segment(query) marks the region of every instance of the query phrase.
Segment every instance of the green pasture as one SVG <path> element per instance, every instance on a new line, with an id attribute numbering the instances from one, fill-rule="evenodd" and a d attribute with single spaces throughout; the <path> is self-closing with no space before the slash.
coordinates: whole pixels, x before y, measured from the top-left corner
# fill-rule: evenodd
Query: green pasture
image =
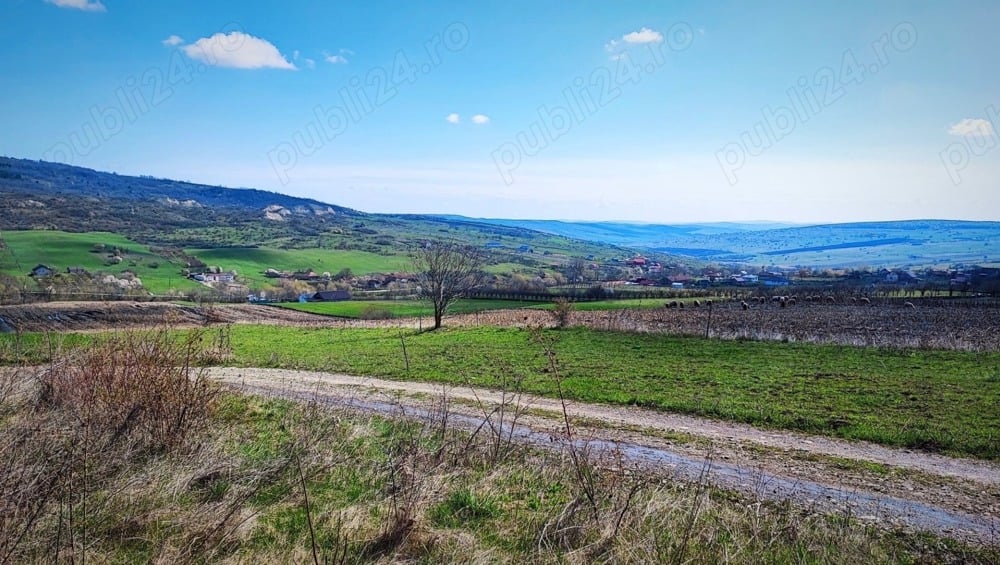
<path id="1" fill-rule="evenodd" d="M 305 312 L 348 318 L 362 318 L 377 312 L 385 313 L 394 318 L 419 317 L 428 317 L 433 315 L 433 309 L 429 301 L 411 300 L 351 300 L 335 302 L 281 303 L 279 306 Z M 545 303 L 498 300 L 457 300 L 448 309 L 448 314 L 462 314 L 493 310 L 551 306 Z"/>
<path id="2" fill-rule="evenodd" d="M 409 261 L 408 257 L 397 255 L 381 255 L 362 251 L 318 249 L 229 248 L 215 248 L 213 249 L 187 249 L 186 253 L 193 255 L 207 264 L 220 266 L 224 270 L 236 270 L 239 275 L 262 279 L 264 270 L 271 268 L 281 271 L 301 271 L 312 270 L 318 273 L 328 272 L 334 274 L 348 267 L 354 274 L 362 274 L 378 272 L 390 272 L 406 270 Z"/>
<path id="3" fill-rule="evenodd" d="M 360 318 L 367 313 L 377 310 L 388 313 L 394 318 L 431 316 L 433 312 L 429 301 L 407 300 L 355 300 L 336 302 L 282 303 L 279 306 L 306 312 L 349 318 Z M 537 309 L 553 309 L 553 302 L 477 299 L 461 299 L 449 306 L 448 314 L 462 314 L 493 310 L 530 308 Z M 624 299 L 618 300 L 583 301 L 573 303 L 573 309 L 579 311 L 599 311 L 632 308 L 660 308 L 668 301 L 661 299 Z"/>
<path id="4" fill-rule="evenodd" d="M 1000 354 L 929 350 L 897 350 L 809 344 L 717 340 L 572 328 L 541 332 L 540 337 L 551 342 L 566 396 L 582 401 L 637 406 L 772 427 L 990 459 L 1000 457 Z M 531 332 L 512 328 L 465 328 L 401 334 L 399 330 L 361 329 L 329 330 L 234 325 L 231 336 L 236 365 L 269 366 L 335 371 L 361 375 L 496 387 L 516 376 L 522 377 L 525 390 L 553 397 L 557 391 L 555 374 L 550 370 L 542 345 Z M 402 354 L 400 335 L 406 340 L 409 368 Z"/>
<path id="5" fill-rule="evenodd" d="M 180 272 L 183 267 L 151 252 L 148 247 L 113 233 L 101 232 L 74 233 L 47 230 L 6 231 L 1 234 L 6 245 L 0 252 L 0 272 L 10 275 L 24 277 L 38 264 L 43 264 L 64 274 L 68 267 L 81 267 L 92 273 L 101 272 L 119 275 L 126 270 L 132 270 L 142 281 L 144 287 L 154 293 L 162 293 L 172 288 L 188 290 L 198 288 L 198 284 L 184 278 Z M 103 244 L 109 247 L 116 246 L 127 250 L 123 262 L 113 265 L 107 264 L 107 253 L 93 253 L 94 245 Z"/>

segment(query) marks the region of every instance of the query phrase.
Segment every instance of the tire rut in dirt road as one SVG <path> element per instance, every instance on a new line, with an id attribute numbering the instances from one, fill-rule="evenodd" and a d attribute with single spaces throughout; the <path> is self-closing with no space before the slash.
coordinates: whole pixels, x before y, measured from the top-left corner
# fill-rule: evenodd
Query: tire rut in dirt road
<path id="1" fill-rule="evenodd" d="M 880 523 L 929 530 L 980 543 L 997 543 L 1000 526 L 1000 467 L 990 462 L 959 459 L 874 445 L 772 430 L 635 408 L 567 402 L 567 410 L 573 419 L 586 423 L 577 428 L 590 447 L 618 449 L 634 462 L 688 476 L 696 475 L 710 459 L 714 483 L 765 498 L 793 500 L 830 511 L 865 516 Z M 250 368 L 210 368 L 205 371 L 215 380 L 250 392 L 302 400 L 316 399 L 324 403 L 373 412 L 392 413 L 405 406 L 410 416 L 429 410 L 432 398 L 447 394 L 452 412 L 474 430 L 484 418 L 483 406 L 493 406 L 505 400 L 502 392 L 471 387 L 397 381 L 309 371 Z M 527 443 L 550 448 L 561 435 L 561 404 L 558 400 L 522 395 L 518 401 L 531 411 L 519 420 L 518 438 Z M 867 473 L 823 458 L 878 463 L 894 469 L 890 474 Z M 677 433 L 692 437 L 693 441 L 677 441 Z"/>

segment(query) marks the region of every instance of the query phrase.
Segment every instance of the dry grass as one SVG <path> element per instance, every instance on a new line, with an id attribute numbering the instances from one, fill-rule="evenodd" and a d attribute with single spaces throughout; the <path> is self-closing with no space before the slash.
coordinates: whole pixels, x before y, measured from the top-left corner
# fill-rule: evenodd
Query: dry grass
<path id="1" fill-rule="evenodd" d="M 5 372 L 0 392 L 0 405 L 6 420 L 0 439 L 3 466 L 0 471 L 0 541 L 0 562 L 18 559 L 27 548 L 35 558 L 67 557 L 71 559 L 88 544 L 95 532 L 110 526 L 91 524 L 90 516 L 101 514 L 108 503 L 107 487 L 129 472 L 134 463 L 175 451 L 204 430 L 211 416 L 217 389 L 204 378 L 189 371 L 197 356 L 199 336 L 181 342 L 164 331 L 118 334 L 91 348 L 58 357 L 59 361 L 32 375 L 24 371 Z M 47 532 L 46 542 L 40 545 L 34 534 Z M 128 527 L 125 521 L 115 527 Z"/>
<path id="2" fill-rule="evenodd" d="M 208 420 L 216 391 L 200 373 L 191 369 L 200 360 L 206 337 L 205 333 L 193 333 L 181 339 L 170 335 L 165 328 L 149 332 L 127 332 L 113 335 L 91 348 L 77 351 L 64 357 L 49 367 L 39 376 L 40 400 L 56 410 L 66 413 L 91 435 L 108 436 L 107 443 L 114 443 L 127 437 L 138 450 L 169 450 L 182 444 L 188 435 L 200 431 Z M 216 343 L 208 352 L 214 358 L 216 354 Z"/>
<path id="3" fill-rule="evenodd" d="M 936 537 L 880 530 L 843 515 L 826 515 L 809 508 L 710 487 L 710 463 L 698 480 L 682 480 L 660 471 L 633 467 L 615 450 L 599 452 L 580 439 L 568 418 L 554 445 L 573 445 L 572 449 L 536 449 L 517 444 L 508 431 L 524 411 L 518 379 L 508 381 L 502 406 L 480 405 L 486 422 L 475 435 L 454 426 L 446 392 L 421 413 L 374 415 L 324 406 L 321 397 L 299 396 L 300 402 L 217 392 L 188 370 L 205 351 L 226 353 L 218 335 L 199 333 L 188 341 L 148 332 L 120 335 L 91 350 L 60 359 L 39 376 L 13 369 L 0 376 L 0 562 L 382 562 L 732 562 L 990 562 L 1000 557 L 997 548 L 976 549 Z M 552 378 L 559 378 L 558 360 L 548 351 Z"/>

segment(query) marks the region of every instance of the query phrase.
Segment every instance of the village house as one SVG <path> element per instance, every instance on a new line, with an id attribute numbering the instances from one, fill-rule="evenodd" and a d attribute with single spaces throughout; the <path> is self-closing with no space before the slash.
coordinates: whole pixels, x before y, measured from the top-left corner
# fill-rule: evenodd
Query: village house
<path id="1" fill-rule="evenodd" d="M 309 299 L 311 301 L 346 301 L 351 299 L 351 292 L 344 290 L 329 290 L 327 291 L 320 291 L 313 294 Z"/>
<path id="2" fill-rule="evenodd" d="M 42 264 L 38 264 L 31 271 L 28 276 L 33 277 L 47 277 L 53 275 L 55 271 L 51 268 L 47 266 Z"/>

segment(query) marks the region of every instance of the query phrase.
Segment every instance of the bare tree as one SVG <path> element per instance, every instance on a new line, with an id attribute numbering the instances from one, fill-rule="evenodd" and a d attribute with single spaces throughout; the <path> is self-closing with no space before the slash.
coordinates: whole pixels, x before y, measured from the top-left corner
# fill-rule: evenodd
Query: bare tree
<path id="1" fill-rule="evenodd" d="M 570 283 L 575 283 L 582 282 L 586 274 L 587 265 L 583 259 L 579 258 L 572 258 L 565 268 L 565 274 Z"/>
<path id="2" fill-rule="evenodd" d="M 413 268 L 417 274 L 421 296 L 427 298 L 432 302 L 434 310 L 434 329 L 440 328 L 443 315 L 452 302 L 478 287 L 484 282 L 485 274 L 482 269 L 486 258 L 481 250 L 468 246 L 451 243 L 436 242 L 427 244 L 416 251 L 413 258 Z"/>

